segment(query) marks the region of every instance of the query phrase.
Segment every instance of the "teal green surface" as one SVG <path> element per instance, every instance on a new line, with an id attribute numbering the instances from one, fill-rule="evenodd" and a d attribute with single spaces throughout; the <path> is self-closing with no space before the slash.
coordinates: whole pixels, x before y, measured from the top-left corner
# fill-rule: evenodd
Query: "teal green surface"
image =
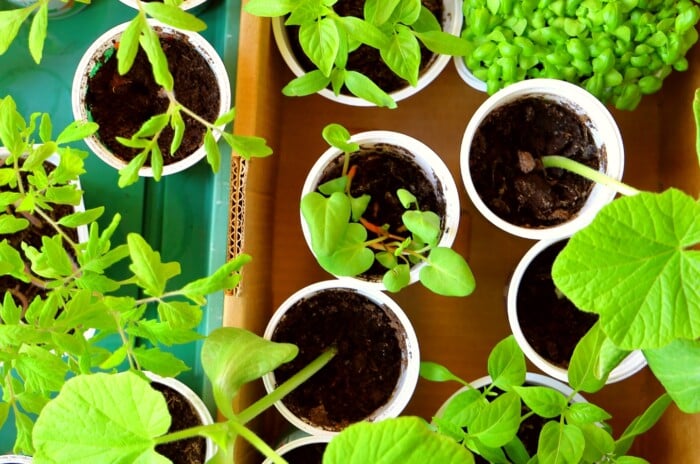
<path id="1" fill-rule="evenodd" d="M 165 177 L 159 182 L 143 178 L 136 184 L 124 189 L 117 188 L 117 172 L 91 153 L 86 162 L 86 174 L 81 177 L 86 207 L 106 206 L 105 221 L 118 212 L 123 219 L 114 242 L 122 243 L 129 232 L 141 232 L 154 249 L 159 250 L 164 261 L 179 261 L 182 265 L 182 274 L 174 280 L 181 283 L 204 276 L 224 263 L 226 256 L 230 174 L 228 148 L 221 145 L 222 163 L 219 172 L 214 175 L 205 160 L 182 173 Z M 73 120 L 70 91 L 75 67 L 91 42 L 109 28 L 133 18 L 135 11 L 117 0 L 93 0 L 92 4 L 75 15 L 50 20 L 43 61 L 37 66 L 30 57 L 27 46 L 28 25 L 24 26 L 6 54 L 0 56 L 0 97 L 11 94 L 25 117 L 34 112 L 49 112 L 55 128 L 63 127 Z M 209 26 L 202 34 L 216 49 L 224 61 L 234 89 L 240 0 L 209 0 L 199 15 Z M 173 348 L 173 352 L 193 369 L 178 377 L 203 396 L 208 405 L 213 409 L 212 396 L 199 362 L 200 343 Z M 223 324 L 223 293 L 209 296 L 204 318 L 199 329 L 202 335 Z M 14 440 L 14 429 L 9 424 L 0 431 L 0 454 L 9 451 Z M 5 4 L 0 0 L 0 9 L 5 9 Z"/>

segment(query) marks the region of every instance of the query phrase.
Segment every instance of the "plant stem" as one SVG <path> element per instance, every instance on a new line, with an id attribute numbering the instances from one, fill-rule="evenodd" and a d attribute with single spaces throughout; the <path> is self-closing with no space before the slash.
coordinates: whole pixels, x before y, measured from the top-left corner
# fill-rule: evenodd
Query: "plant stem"
<path id="1" fill-rule="evenodd" d="M 159 437 L 154 438 L 155 445 L 164 444 L 186 439 L 201 435 L 202 436 L 207 436 L 205 432 L 219 428 L 223 429 L 227 427 L 227 423 L 215 423 L 213 424 L 201 425 L 173 432 Z"/>
<path id="2" fill-rule="evenodd" d="M 245 424 L 273 405 L 275 402 L 280 400 L 319 371 L 330 362 L 337 352 L 337 348 L 333 347 L 325 351 L 313 361 L 306 366 L 270 393 L 257 401 L 241 412 L 238 416 L 241 423 Z"/>
<path id="3" fill-rule="evenodd" d="M 631 196 L 640 193 L 640 191 L 607 175 L 566 157 L 555 155 L 549 155 L 541 157 L 544 168 L 561 168 L 579 175 L 592 181 L 606 186 L 625 196 Z"/>
<path id="4" fill-rule="evenodd" d="M 228 423 L 240 436 L 246 440 L 268 458 L 272 460 L 276 464 L 288 464 L 286 460 L 280 456 L 263 440 L 252 431 L 242 424 L 233 420 Z"/>

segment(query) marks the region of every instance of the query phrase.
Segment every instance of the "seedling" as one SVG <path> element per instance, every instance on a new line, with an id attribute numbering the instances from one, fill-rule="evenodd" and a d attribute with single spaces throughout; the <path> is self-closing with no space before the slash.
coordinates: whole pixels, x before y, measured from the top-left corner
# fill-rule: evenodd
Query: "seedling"
<path id="1" fill-rule="evenodd" d="M 426 263 L 419 273 L 419 279 L 424 286 L 436 293 L 449 296 L 466 296 L 473 291 L 475 284 L 470 268 L 463 257 L 450 248 L 438 246 L 440 235 L 440 219 L 436 213 L 429 211 L 420 211 L 415 196 L 403 189 L 395 193 L 406 210 L 401 217 L 407 232 L 392 231 L 382 225 L 372 224 L 362 217 L 371 200 L 370 196 L 353 197 L 350 192 L 355 171 L 349 168 L 351 154 L 359 149 L 359 145 L 350 141 L 350 134 L 345 128 L 337 124 L 330 124 L 323 129 L 323 137 L 330 144 L 345 153 L 341 177 L 329 181 L 318 187 L 318 191 L 309 193 L 302 198 L 301 209 L 304 218 L 308 225 L 311 238 L 311 247 L 320 265 L 331 274 L 356 277 L 371 268 L 375 260 L 388 270 L 383 277 L 383 283 L 389 291 L 396 292 L 407 286 L 410 280 L 410 267 L 420 262 Z M 368 231 L 375 237 L 368 239 Z"/>
<path id="2" fill-rule="evenodd" d="M 333 9 L 335 1 L 315 0 L 308 2 L 290 2 L 271 0 L 250 0 L 244 10 L 257 16 L 270 17 L 287 16 L 285 24 L 291 26 L 299 26 L 299 41 L 305 54 L 317 68 L 293 80 L 283 88 L 283 94 L 290 96 L 302 96 L 312 94 L 330 86 L 337 96 L 345 86 L 349 92 L 378 106 L 393 108 L 397 105 L 389 95 L 366 76 L 356 71 L 347 69 L 348 55 L 364 44 L 379 50 L 381 58 L 393 72 L 413 86 L 417 85 L 421 58 L 420 43 L 435 54 L 462 55 L 468 53 L 467 44 L 457 37 L 442 31 L 440 23 L 419 0 L 366 0 L 364 4 L 364 18 L 339 16 Z"/>
<path id="3" fill-rule="evenodd" d="M 1 195 L 0 233 L 6 234 L 32 227 L 39 221 L 49 225 L 38 248 L 24 243 L 14 248 L 5 238 L 0 243 L 0 274 L 43 290 L 43 294 L 29 298 L 13 297 L 13 289 L 4 289 L 0 307 L 0 341 L 0 384 L 3 394 L 0 404 L 0 427 L 12 409 L 17 431 L 15 451 L 31 454 L 33 419 L 69 378 L 97 371 L 110 371 L 127 367 L 132 370 L 146 369 L 163 376 L 175 376 L 189 367 L 163 347 L 192 342 L 202 337 L 196 329 L 200 322 L 206 295 L 236 286 L 240 277 L 237 271 L 251 259 L 245 254 L 223 265 L 211 275 L 185 284 L 178 288 L 168 288 L 169 281 L 180 273 L 180 263 L 163 261 L 139 234 L 128 234 L 126 244 L 113 245 L 112 238 L 121 218 L 117 214 L 104 228 L 97 224 L 104 211 L 104 206 L 54 219 L 47 213 L 58 204 L 78 204 L 82 194 L 73 183 L 83 171 L 83 160 L 88 154 L 67 145 L 95 132 L 94 123 L 72 123 L 54 139 L 49 115 L 34 113 L 27 122 L 17 111 L 13 99 L 6 97 L 0 101 L 0 143 L 11 152 L 0 173 Z M 89 230 L 87 242 L 79 244 L 67 230 L 85 225 Z M 49 173 L 41 163 L 55 152 L 60 160 L 57 167 Z M 114 266 L 128 258 L 128 270 L 116 278 Z"/>
<path id="4" fill-rule="evenodd" d="M 239 413 L 233 412 L 232 403 L 243 385 L 258 379 L 296 356 L 299 350 L 295 345 L 271 342 L 240 328 L 219 328 L 212 332 L 204 342 L 201 355 L 202 365 L 213 386 L 215 402 L 227 421 L 191 428 L 167 434 L 171 419 L 164 398 L 150 387 L 148 382 L 133 372 L 113 374 L 82 375 L 68 381 L 57 397 L 46 406 L 37 421 L 34 433 L 35 459 L 50 462 L 105 462 L 131 464 L 139 458 L 140 462 L 166 462 L 154 449 L 157 445 L 199 436 L 211 438 L 219 447 L 215 462 L 233 462 L 234 443 L 240 435 L 277 464 L 287 463 L 245 425 L 318 371 L 333 358 L 336 350 L 330 349 L 273 391 Z"/>

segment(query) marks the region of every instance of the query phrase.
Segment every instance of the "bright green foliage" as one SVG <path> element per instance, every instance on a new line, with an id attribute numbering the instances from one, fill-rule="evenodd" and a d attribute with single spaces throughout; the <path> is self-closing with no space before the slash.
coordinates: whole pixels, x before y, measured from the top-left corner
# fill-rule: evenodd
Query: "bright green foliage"
<path id="1" fill-rule="evenodd" d="M 648 349 L 659 348 L 676 339 L 697 339 L 700 335 L 700 292 L 696 283 L 700 281 L 700 252 L 691 248 L 700 242 L 700 203 L 678 190 L 671 189 L 660 194 L 644 193 L 632 197 L 619 199 L 604 207 L 588 227 L 573 236 L 555 262 L 553 268 L 553 278 L 556 286 L 579 308 L 599 314 L 601 328 L 617 347 L 625 349 Z"/>
<path id="2" fill-rule="evenodd" d="M 697 40 L 698 34 L 695 26 L 700 18 L 700 6 L 689 0 L 642 2 L 635 1 L 599 0 L 538 2 L 533 0 L 520 2 L 501 0 L 468 0 L 463 3 L 464 25 L 462 36 L 467 42 L 469 50 L 464 62 L 475 77 L 485 82 L 490 94 L 514 82 L 539 77 L 563 79 L 580 85 L 604 102 L 609 102 L 620 109 L 632 110 L 637 106 L 642 96 L 659 90 L 665 77 L 674 70 L 683 71 L 689 66 L 685 54 Z"/>
<path id="3" fill-rule="evenodd" d="M 5 53 L 16 37 L 23 23 L 34 13 L 29 29 L 28 41 L 30 54 L 37 64 L 41 62 L 44 44 L 47 32 L 48 20 L 48 8 L 49 0 L 39 0 L 19 9 L 0 11 L 0 55 Z"/>
<path id="4" fill-rule="evenodd" d="M 364 18 L 339 16 L 332 8 L 333 2 L 322 0 L 310 0 L 301 2 L 261 0 L 250 0 L 245 7 L 245 11 L 258 16 L 271 17 L 288 16 L 285 25 L 299 25 L 299 41 L 305 54 L 318 69 L 293 80 L 283 88 L 283 94 L 290 96 L 300 96 L 312 94 L 330 86 L 337 96 L 344 87 L 354 95 L 377 106 L 395 108 L 397 104 L 390 96 L 367 77 L 357 72 L 346 69 L 349 54 L 363 44 L 378 50 L 382 61 L 398 76 L 413 86 L 417 85 L 421 61 L 421 44 L 434 53 L 450 55 L 464 55 L 470 51 L 467 43 L 458 37 L 443 32 L 438 21 L 427 8 L 422 6 L 420 0 L 367 0 L 364 5 Z"/>
<path id="5" fill-rule="evenodd" d="M 63 462 L 88 463 L 101 462 L 124 463 L 167 463 L 171 461 L 155 452 L 155 438 L 167 432 L 171 421 L 165 400 L 161 394 L 150 387 L 149 382 L 133 373 L 126 372 L 114 375 L 98 374 L 73 378 L 67 381 L 57 398 L 48 404 L 35 425 L 33 438 L 36 449 L 34 458 L 37 462 L 58 463 Z"/>
<path id="6" fill-rule="evenodd" d="M 690 413 L 700 413 L 700 340 L 677 340 L 664 347 L 653 350 L 645 350 L 644 354 L 653 373 L 662 384 L 669 395 L 683 412 Z"/>
<path id="7" fill-rule="evenodd" d="M 403 213 L 402 220 L 407 232 L 402 232 L 403 236 L 385 228 L 366 221 L 361 217 L 371 201 L 370 196 L 353 197 L 350 193 L 352 178 L 348 171 L 351 152 L 358 149 L 357 144 L 349 142 L 350 134 L 344 127 L 330 123 L 322 133 L 327 142 L 344 152 L 343 170 L 340 177 L 327 182 L 318 187 L 318 191 L 309 193 L 302 198 L 300 206 L 302 215 L 308 227 L 312 249 L 320 265 L 328 272 L 342 276 L 358 276 L 370 269 L 375 260 L 387 269 L 382 280 L 388 291 L 396 292 L 410 284 L 410 267 L 420 262 L 426 263 L 419 272 L 419 279 L 425 287 L 438 294 L 449 296 L 466 296 L 474 290 L 475 282 L 471 270 L 463 257 L 451 249 L 437 246 L 441 236 L 440 219 L 434 212 L 420 210 L 415 196 L 406 190 L 400 189 L 394 194 L 403 206 L 409 209 Z M 368 232 L 373 233 L 375 237 L 368 237 Z M 361 163 L 356 166 L 361 169 Z"/>
<path id="8" fill-rule="evenodd" d="M 324 456 L 324 464 L 364 464 L 368 463 L 381 464 L 423 464 L 429 462 L 438 462 L 446 464 L 469 464 L 474 462 L 471 454 L 466 450 L 447 438 L 436 434 L 429 429 L 423 420 L 415 417 L 403 417 L 374 423 L 358 423 L 347 428 L 329 443 Z"/>

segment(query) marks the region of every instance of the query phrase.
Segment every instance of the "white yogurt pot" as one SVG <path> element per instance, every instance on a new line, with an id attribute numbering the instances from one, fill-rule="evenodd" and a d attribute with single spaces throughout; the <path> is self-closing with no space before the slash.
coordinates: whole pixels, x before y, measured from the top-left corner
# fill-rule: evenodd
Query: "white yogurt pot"
<path id="1" fill-rule="evenodd" d="M 465 57 L 459 56 L 454 56 L 453 60 L 455 67 L 460 78 L 471 87 L 476 90 L 482 92 L 487 92 L 487 84 L 483 81 L 474 76 L 467 66 L 465 61 Z"/>
<path id="2" fill-rule="evenodd" d="M 185 384 L 177 379 L 172 377 L 162 377 L 151 372 L 144 372 L 150 381 L 164 385 L 176 391 L 192 405 L 201 421 L 202 425 L 209 425 L 214 423 L 211 413 L 201 398 Z M 206 446 L 205 463 L 213 458 L 217 451 L 217 447 L 210 438 L 206 438 Z"/>
<path id="3" fill-rule="evenodd" d="M 33 460 L 31 457 L 22 455 L 16 455 L 0 455 L 0 464 L 29 464 L 33 462 Z"/>
<path id="4" fill-rule="evenodd" d="M 369 131 L 356 134 L 351 137 L 350 141 L 357 143 L 362 147 L 370 147 L 376 144 L 387 144 L 395 146 L 410 159 L 419 166 L 445 201 L 445 215 L 443 221 L 443 230 L 437 246 L 444 247 L 451 247 L 456 237 L 460 218 L 460 207 L 459 196 L 455 182 L 448 168 L 439 156 L 428 146 L 416 139 L 407 135 L 390 131 Z M 316 191 L 325 171 L 335 160 L 342 159 L 344 153 L 335 147 L 331 147 L 323 153 L 309 171 L 302 189 L 302 199 L 306 194 Z M 335 276 L 344 279 L 348 279 L 378 290 L 387 290 L 380 277 L 375 280 L 359 277 L 345 277 Z M 418 282 L 420 270 L 427 264 L 422 262 L 411 267 L 410 276 L 410 284 Z M 301 215 L 302 231 L 307 244 L 311 251 L 311 237 L 307 223 Z"/>
<path id="5" fill-rule="evenodd" d="M 480 125 L 490 113 L 498 108 L 522 98 L 531 97 L 538 97 L 561 104 L 581 116 L 590 129 L 594 140 L 599 149 L 605 148 L 604 173 L 619 181 L 622 177 L 624 166 L 624 151 L 622 139 L 618 126 L 609 111 L 598 99 L 581 87 L 564 81 L 552 79 L 532 79 L 515 83 L 500 90 L 486 100 L 476 111 L 468 123 L 461 144 L 460 167 L 462 178 L 469 198 L 481 214 L 496 227 L 513 235 L 534 240 L 563 238 L 570 235 L 589 224 L 602 207 L 614 199 L 616 191 L 600 184 L 595 184 L 586 202 L 575 216 L 569 220 L 558 225 L 546 228 L 530 228 L 511 224 L 494 213 L 484 202 L 477 191 L 471 176 L 469 163 L 471 147 L 475 134 Z"/>
<path id="6" fill-rule="evenodd" d="M 517 303 L 519 290 L 524 274 L 534 259 L 547 248 L 563 239 L 539 241 L 529 249 L 521 259 L 513 272 L 507 291 L 507 314 L 510 327 L 516 341 L 527 358 L 538 368 L 548 375 L 562 382 L 568 383 L 568 369 L 558 366 L 537 352 L 526 339 L 519 321 Z M 608 384 L 621 381 L 637 373 L 648 364 L 640 349 L 631 353 L 616 367 L 612 370 L 606 382 Z"/>
<path id="7" fill-rule="evenodd" d="M 449 63 L 451 56 L 447 55 L 436 55 L 433 59 L 420 74 L 416 86 L 411 86 L 389 93 L 396 103 L 417 93 L 433 82 Z M 303 76 L 306 72 L 293 52 L 284 23 L 285 17 L 274 17 L 272 21 L 273 34 L 279 50 L 285 62 L 296 77 Z M 443 6 L 444 10 L 442 22 L 442 31 L 456 36 L 460 35 L 463 19 L 461 8 L 462 2 L 458 0 L 443 0 Z M 322 96 L 339 103 L 354 106 L 374 106 L 374 104 L 363 99 L 350 95 L 341 94 L 336 95 L 331 89 L 327 88 L 317 92 Z"/>
<path id="8" fill-rule="evenodd" d="M 420 357 L 417 337 L 410 321 L 398 304 L 385 294 L 362 286 L 354 286 L 350 283 L 337 280 L 331 280 L 315 283 L 301 289 L 286 299 L 275 312 L 269 322 L 264 333 L 264 338 L 271 339 L 280 321 L 291 307 L 296 303 L 317 294 L 338 289 L 355 292 L 382 308 L 396 330 L 402 353 L 401 373 L 393 392 L 388 401 L 363 420 L 374 422 L 387 418 L 397 417 L 403 410 L 413 395 L 418 380 Z M 285 419 L 302 431 L 311 435 L 334 436 L 340 430 L 331 430 L 312 423 L 292 413 L 282 401 L 277 401 L 275 406 Z M 274 372 L 263 376 L 264 389 L 269 393 L 277 387 L 277 383 Z"/>
<path id="9" fill-rule="evenodd" d="M 114 48 L 114 43 L 118 42 L 128 23 L 122 23 L 109 30 L 96 39 L 83 55 L 76 68 L 72 85 L 72 107 L 75 120 L 89 121 L 89 111 L 85 101 L 90 73 L 101 60 L 106 51 Z M 199 34 L 193 32 L 181 30 L 163 24 L 150 18 L 148 23 L 155 28 L 158 33 L 184 37 L 199 52 L 209 65 L 217 80 L 220 96 L 218 115 L 222 115 L 230 109 L 231 101 L 231 89 L 227 71 L 223 62 L 213 47 Z M 85 139 L 88 146 L 97 156 L 109 165 L 117 169 L 123 169 L 128 163 L 118 157 L 99 141 L 99 132 Z M 164 164 L 162 172 L 163 176 L 180 172 L 194 165 L 207 155 L 202 140 L 202 145 L 194 152 L 182 160 L 169 164 Z M 149 165 L 139 169 L 139 176 L 146 177 L 153 177 L 153 170 Z M 214 136 L 217 141 L 221 134 L 215 132 Z M 224 130 L 224 125 L 220 125 L 220 129 Z"/>
<path id="10" fill-rule="evenodd" d="M 334 435 L 309 435 L 304 437 L 294 439 L 284 444 L 276 450 L 277 454 L 283 457 L 288 453 L 299 448 L 306 446 L 320 444 L 328 444 Z M 268 458 L 264 462 L 263 464 L 273 464 L 272 460 Z"/>

